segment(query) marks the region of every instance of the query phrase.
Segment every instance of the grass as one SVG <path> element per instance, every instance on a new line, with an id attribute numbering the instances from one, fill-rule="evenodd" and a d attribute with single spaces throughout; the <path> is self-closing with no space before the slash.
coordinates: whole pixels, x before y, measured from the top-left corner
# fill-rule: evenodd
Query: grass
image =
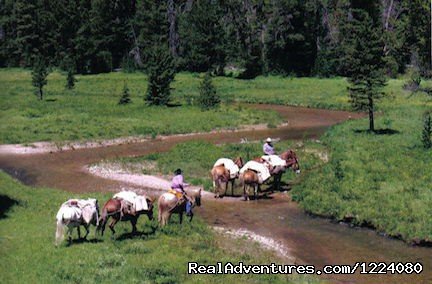
<path id="1" fill-rule="evenodd" d="M 141 135 L 154 136 L 161 134 L 170 134 L 196 132 L 225 128 L 235 128 L 242 124 L 255 124 L 264 122 L 275 125 L 280 122 L 280 117 L 273 111 L 258 111 L 247 108 L 223 105 L 219 110 L 203 111 L 197 106 L 185 104 L 181 97 L 191 90 L 189 85 L 197 87 L 193 90 L 198 93 L 198 87 L 199 79 L 190 74 L 179 74 L 174 84 L 173 107 L 151 107 L 146 105 L 143 99 L 147 83 L 146 76 L 141 73 L 126 74 L 122 73 L 116 73 L 82 76 L 77 76 L 78 81 L 74 90 L 70 91 L 65 89 L 66 76 L 58 72 L 51 73 L 48 78 L 48 84 L 45 89 L 45 97 L 44 101 L 38 101 L 33 93 L 30 72 L 22 69 L 0 69 L 0 84 L 3 89 L 0 99 L 0 116 L 3 121 L 8 121 L 0 126 L 0 143 L 23 143 L 39 141 L 53 141 L 58 142 L 65 141 L 102 139 Z M 127 105 L 118 105 L 125 80 L 130 90 L 132 103 Z"/>
<path id="2" fill-rule="evenodd" d="M 432 177 L 430 173 L 432 162 L 432 152 L 423 148 L 421 143 L 422 115 L 425 110 L 432 109 L 432 99 L 422 93 L 411 94 L 402 90 L 403 80 L 390 80 L 386 90 L 389 97 L 378 103 L 376 122 L 377 134 L 367 132 L 368 123 L 367 119 L 350 121 L 331 127 L 322 138 L 323 146 L 308 141 L 304 149 L 300 149 L 299 156 L 304 171 L 300 182 L 295 182 L 291 195 L 307 212 L 349 222 L 356 225 L 372 227 L 386 234 L 414 244 L 430 243 L 432 239 L 432 223 L 429 218 L 432 214 Z M 178 146 L 169 153 L 155 154 L 140 158 L 135 161 L 156 160 L 158 167 L 152 171 L 169 175 L 176 166 L 185 168 L 186 178 L 196 184 L 204 184 L 206 188 L 210 188 L 211 184 L 208 171 L 216 159 L 223 156 L 232 158 L 238 155 L 254 157 L 260 154 L 260 145 L 230 145 L 216 146 L 199 142 L 192 142 Z M 330 153 L 329 162 L 321 167 L 315 158 L 307 155 L 308 151 L 316 151 L 315 146 L 319 151 L 326 150 Z M 297 147 L 291 142 L 284 142 L 278 145 L 279 151 L 290 146 Z M 319 97 L 316 93 L 310 92 L 310 98 Z M 322 82 L 333 82 L 340 79 L 329 79 Z M 294 176 L 287 176 L 284 181 L 291 180 Z M 134 160 L 126 159 L 127 163 Z M 430 81 L 424 82 L 430 86 Z M 194 152 L 194 156 L 187 155 Z"/>
<path id="3" fill-rule="evenodd" d="M 351 222 L 357 225 L 371 226 L 382 232 L 412 243 L 431 242 L 432 238 L 432 193 L 431 189 L 432 179 L 430 172 L 432 164 L 432 152 L 423 148 L 421 143 L 422 115 L 423 111 L 432 108 L 431 100 L 421 95 L 411 98 L 399 94 L 393 102 L 384 102 L 382 114 L 376 121 L 381 134 L 373 134 L 366 131 L 367 120 L 351 121 L 331 128 L 322 138 L 324 143 L 330 148 L 331 162 L 320 169 L 308 173 L 301 184 L 294 188 L 292 195 L 307 212 Z"/>
<path id="4" fill-rule="evenodd" d="M 70 246 L 64 244 L 59 248 L 54 248 L 55 216 L 61 203 L 72 196 L 66 192 L 50 189 L 40 188 L 36 189 L 27 187 L 17 182 L 4 173 L 0 171 L 0 200 L 1 204 L 0 227 L 1 262 L 0 271 L 3 283 L 110 283 L 114 282 L 137 283 L 221 283 L 233 282 L 244 283 L 260 283 L 267 282 L 284 283 L 291 282 L 309 283 L 315 280 L 297 275 L 187 275 L 187 261 L 196 261 L 201 264 L 214 264 L 218 261 L 224 262 L 267 263 L 274 262 L 274 256 L 261 250 L 253 244 L 249 244 L 255 253 L 220 246 L 221 240 L 198 218 L 191 223 L 177 224 L 175 217 L 172 224 L 162 230 L 156 228 L 156 223 L 148 221 L 146 216 L 142 216 L 139 221 L 138 230 L 143 234 L 131 237 L 127 233 L 131 230 L 129 222 L 117 224 L 117 239 L 110 239 L 110 233 L 97 239 L 93 238 L 93 228 L 88 242 L 75 242 Z M 102 202 L 108 199 L 110 194 L 91 194 Z M 236 240 L 233 244 L 237 247 L 245 247 L 244 240 Z M 88 194 L 73 196 L 74 197 L 88 197 Z"/>
<path id="5" fill-rule="evenodd" d="M 419 243 L 432 240 L 432 224 L 430 220 L 432 205 L 431 178 L 432 153 L 422 148 L 420 139 L 422 124 L 421 118 L 424 111 L 432 108 L 432 100 L 423 93 L 410 94 L 402 89 L 404 79 L 391 79 L 384 91 L 391 96 L 377 104 L 377 115 L 376 128 L 381 130 L 381 135 L 366 132 L 368 125 L 367 119 L 347 122 L 330 128 L 322 140 L 330 152 L 330 162 L 323 167 L 313 169 L 302 178 L 302 183 L 294 187 L 292 195 L 307 212 L 374 227 L 381 231 L 409 242 Z M 239 124 L 262 121 L 272 128 L 279 121 L 275 114 L 226 107 L 218 112 L 201 112 L 194 106 L 186 105 L 198 96 L 199 74 L 182 73 L 177 75 L 173 93 L 173 101 L 187 104 L 178 108 L 149 108 L 142 105 L 142 93 L 146 85 L 145 76 L 138 74 L 111 73 L 102 75 L 78 76 L 77 90 L 70 92 L 64 91 L 64 76 L 58 73 L 50 75 L 46 98 L 56 101 L 37 102 L 33 95 L 28 72 L 18 69 L 2 69 L 0 73 L 0 82 L 4 90 L 1 99 L 1 118 L 8 121 L 0 126 L 1 143 L 28 142 L 38 140 L 64 140 L 105 138 L 139 134 L 174 133 L 214 129 L 216 127 L 233 127 Z M 271 76 L 247 80 L 219 77 L 213 80 L 226 106 L 232 101 L 262 103 L 271 103 L 321 107 L 335 109 L 349 109 L 346 80 L 342 78 L 323 79 L 313 78 L 286 78 Z M 171 174 L 174 166 L 185 168 L 187 179 L 193 183 L 203 183 L 209 188 L 209 171 L 213 162 L 221 155 L 231 157 L 246 152 L 242 147 L 253 147 L 258 151 L 260 146 L 224 146 L 217 148 L 210 145 L 189 144 L 178 146 L 172 158 L 162 154 L 142 158 L 157 160 L 159 173 Z M 127 78 L 134 103 L 124 108 L 116 106 L 123 83 Z M 422 81 L 427 86 L 431 87 L 432 81 Z M 195 151 L 196 157 L 189 156 L 190 151 Z M 195 168 L 197 174 L 191 175 Z"/>

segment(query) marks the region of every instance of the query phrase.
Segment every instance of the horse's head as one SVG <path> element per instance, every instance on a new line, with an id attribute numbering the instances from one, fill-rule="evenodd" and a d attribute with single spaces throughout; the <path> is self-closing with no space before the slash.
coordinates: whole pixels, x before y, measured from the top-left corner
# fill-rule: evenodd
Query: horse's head
<path id="1" fill-rule="evenodd" d="M 234 160 L 234 164 L 235 164 L 240 168 L 242 168 L 244 164 L 242 159 L 240 156 L 238 157 Z"/>
<path id="2" fill-rule="evenodd" d="M 292 168 L 292 169 L 296 174 L 300 174 L 300 167 L 296 153 L 292 150 L 291 149 L 281 154 L 281 158 L 286 161 L 287 165 L 286 167 L 288 168 Z"/>
<path id="3" fill-rule="evenodd" d="M 91 223 L 96 226 L 99 226 L 99 215 L 100 217 L 99 211 L 99 207 L 98 200 L 96 199 L 90 198 L 88 199 L 94 210 L 93 215 L 93 219 L 92 217 Z"/>
<path id="4" fill-rule="evenodd" d="M 153 214 L 154 200 L 156 200 L 152 197 L 150 197 L 146 196 L 146 200 L 148 205 L 148 211 L 147 215 L 149 219 L 149 220 L 153 220 Z"/>
<path id="5" fill-rule="evenodd" d="M 187 192 L 188 195 L 191 200 L 193 206 L 201 206 L 201 193 L 202 189 L 200 188 L 198 189 L 188 189 Z"/>

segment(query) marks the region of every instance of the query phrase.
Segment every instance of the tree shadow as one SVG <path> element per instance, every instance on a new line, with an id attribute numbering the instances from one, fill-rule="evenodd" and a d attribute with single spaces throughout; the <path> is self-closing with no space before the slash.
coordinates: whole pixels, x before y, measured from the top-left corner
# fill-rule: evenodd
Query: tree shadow
<path id="1" fill-rule="evenodd" d="M 9 197 L 5 195 L 0 195 L 0 219 L 3 219 L 8 217 L 7 212 L 12 206 L 17 205 L 20 203 L 16 200 L 12 199 Z"/>
<path id="2" fill-rule="evenodd" d="M 378 129 L 374 131 L 363 129 L 356 129 L 355 128 L 354 133 L 364 133 L 380 135 L 390 135 L 399 134 L 400 132 L 400 131 L 393 129 L 386 128 L 384 129 Z"/>
<path id="3" fill-rule="evenodd" d="M 56 102 L 57 100 L 58 99 L 50 98 L 52 99 L 47 99 L 44 101 L 49 102 Z"/>

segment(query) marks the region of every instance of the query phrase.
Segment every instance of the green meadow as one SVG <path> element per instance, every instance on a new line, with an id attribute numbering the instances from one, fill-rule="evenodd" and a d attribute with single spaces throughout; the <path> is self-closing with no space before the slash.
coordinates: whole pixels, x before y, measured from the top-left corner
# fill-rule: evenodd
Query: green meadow
<path id="1" fill-rule="evenodd" d="M 291 147 L 298 152 L 303 172 L 299 178 L 290 172 L 282 180 L 293 184 L 292 197 L 309 213 L 349 222 L 355 225 L 371 227 L 385 234 L 412 243 L 419 244 L 432 241 L 432 224 L 429 219 L 432 214 L 432 177 L 430 173 L 432 166 L 432 154 L 430 150 L 425 150 L 421 144 L 422 116 L 424 111 L 432 109 L 432 98 L 423 93 L 411 93 L 403 90 L 404 80 L 390 80 L 385 90 L 389 96 L 377 104 L 376 125 L 378 133 L 368 133 L 368 119 L 350 121 L 331 127 L 321 139 L 320 143 L 313 141 L 304 141 L 300 144 L 287 140 L 275 145 L 279 152 Z M 207 189 L 211 188 L 209 170 L 216 159 L 223 156 L 233 158 L 239 155 L 246 158 L 261 155 L 261 144 L 235 144 L 215 146 L 204 142 L 191 142 L 178 145 L 168 153 L 151 154 L 143 157 L 119 159 L 126 169 L 137 169 L 136 165 L 143 164 L 142 173 L 171 174 L 175 166 L 182 167 L 188 180 L 195 184 L 203 184 Z M 337 96 L 344 107 L 347 96 L 343 79 L 317 79 L 280 79 L 283 81 L 301 84 L 303 80 L 316 81 L 309 88 L 309 97 L 302 99 L 302 105 L 309 105 L 307 101 L 317 98 L 316 103 L 324 100 L 316 87 L 335 82 L 334 87 L 345 97 Z M 279 97 L 276 90 L 260 97 L 261 102 L 272 102 Z M 317 154 L 329 152 L 329 163 L 319 160 Z M 337 104 L 336 100 L 328 96 L 328 106 Z M 150 170 L 145 166 L 149 161 L 155 164 Z M 292 97 L 287 95 L 284 99 L 288 105 Z M 191 152 L 195 153 L 194 157 L 188 156 Z M 430 81 L 426 81 L 424 85 L 430 85 Z M 242 190 L 237 189 L 237 195 Z"/>
<path id="2" fill-rule="evenodd" d="M 143 101 L 147 78 L 141 73 L 119 73 L 79 76 L 75 91 L 65 91 L 65 76 L 57 72 L 50 74 L 45 100 L 40 103 L 32 93 L 29 72 L 19 69 L 2 69 L 0 73 L 0 80 L 3 90 L 1 97 L 1 119 L 7 121 L 0 126 L 1 143 L 13 143 L 46 140 L 54 141 L 109 138 L 133 135 L 151 135 L 197 131 L 206 131 L 217 128 L 229 128 L 244 124 L 264 122 L 272 126 L 281 121 L 277 113 L 253 111 L 247 108 L 232 106 L 236 102 L 270 103 L 339 109 L 349 109 L 346 78 L 321 79 L 317 78 L 259 77 L 253 80 L 240 80 L 228 77 L 215 77 L 214 82 L 224 103 L 220 110 L 203 112 L 195 106 L 201 74 L 179 73 L 173 85 L 172 103 L 182 105 L 178 107 L 146 107 Z M 431 184 L 432 152 L 424 149 L 421 144 L 422 116 L 424 111 L 432 108 L 432 98 L 421 92 L 413 94 L 403 90 L 404 79 L 390 79 L 385 89 L 388 97 L 377 103 L 376 122 L 377 133 L 367 133 L 368 119 L 350 121 L 331 127 L 321 139 L 321 144 L 305 140 L 305 150 L 299 154 L 303 169 L 307 169 L 296 181 L 291 194 L 307 212 L 350 222 L 356 225 L 369 226 L 387 234 L 414 243 L 432 240 L 432 199 Z M 180 144 L 168 154 L 155 154 L 132 161 L 126 160 L 125 164 L 149 160 L 156 163 L 155 173 L 170 174 L 174 166 L 185 168 L 187 180 L 210 187 L 209 171 L 213 163 L 219 156 L 232 157 L 239 155 L 252 157 L 260 153 L 260 145 L 226 145 L 217 147 L 203 142 Z M 128 83 L 132 96 L 133 103 L 127 106 L 117 106 L 124 81 Z M 306 151 L 315 147 L 329 152 L 329 162 L 324 165 Z M 277 145 L 279 151 L 291 145 L 296 148 L 293 142 Z M 291 181 L 295 177 L 287 175 L 284 181 Z M 191 151 L 197 154 L 193 159 L 187 154 Z M 431 81 L 425 81 L 422 86 L 431 86 Z"/>
<path id="3" fill-rule="evenodd" d="M 223 104 L 218 110 L 202 111 L 193 103 L 193 96 L 198 96 L 199 77 L 189 74 L 179 74 L 173 86 L 172 107 L 152 107 L 145 104 L 144 97 L 147 86 L 147 77 L 141 73 L 115 73 L 95 75 L 77 76 L 76 88 L 70 91 L 65 89 L 66 80 L 65 75 L 55 71 L 49 75 L 43 102 L 38 100 L 33 93 L 34 89 L 31 84 L 31 76 L 29 71 L 20 69 L 0 69 L 0 85 L 2 89 L 0 97 L 0 118 L 8 123 L 1 123 L 0 130 L 0 143 L 23 143 L 39 141 L 52 141 L 56 142 L 67 141 L 104 139 L 131 136 L 149 136 L 206 131 L 224 128 L 235 128 L 241 125 L 264 123 L 271 125 L 276 125 L 281 121 L 277 113 L 270 111 L 259 111 Z M 132 103 L 125 105 L 118 105 L 125 81 L 130 89 Z M 181 98 L 190 92 L 195 92 L 189 102 Z"/>
<path id="4" fill-rule="evenodd" d="M 138 223 L 139 234 L 133 236 L 129 235 L 131 228 L 130 223 L 122 222 L 116 225 L 117 233 L 115 239 L 111 239 L 111 232 L 95 239 L 93 226 L 87 241 L 78 241 L 76 231 L 74 233 L 75 240 L 70 247 L 65 241 L 58 249 L 54 245 L 54 237 L 56 224 L 55 216 L 60 205 L 70 197 L 70 193 L 46 188 L 29 188 L 15 181 L 4 173 L 0 173 L 0 241 L 1 251 L 0 255 L 2 283 L 102 283 L 106 282 L 145 283 L 225 283 L 229 282 L 244 283 L 312 283 L 316 280 L 298 275 L 187 275 L 187 262 L 192 261 L 209 265 L 218 262 L 231 262 L 235 264 L 241 261 L 250 264 L 275 262 L 275 257 L 271 252 L 262 251 L 255 242 L 244 239 L 229 240 L 217 235 L 197 217 L 191 223 L 187 221 L 180 225 L 177 216 L 173 216 L 171 224 L 163 229 L 158 229 L 156 221 L 149 222 L 147 216 L 141 216 Z M 91 194 L 97 198 L 102 206 L 111 194 L 100 194 Z M 84 193 L 75 197 L 82 198 L 89 197 Z M 245 250 L 239 248 L 250 247 Z"/>

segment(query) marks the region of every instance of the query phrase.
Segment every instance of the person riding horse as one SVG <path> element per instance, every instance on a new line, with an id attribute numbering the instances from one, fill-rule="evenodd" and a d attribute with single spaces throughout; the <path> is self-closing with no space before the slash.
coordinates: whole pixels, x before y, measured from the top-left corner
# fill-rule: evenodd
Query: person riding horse
<path id="1" fill-rule="evenodd" d="M 184 180 L 181 169 L 178 169 L 174 172 L 174 176 L 172 180 L 171 189 L 169 192 L 173 193 L 178 199 L 180 204 L 180 202 L 182 202 L 186 201 L 186 214 L 187 216 L 191 216 L 193 215 L 192 210 L 192 204 L 185 192 L 184 187 L 188 185 L 189 184 L 184 183 Z"/>
<path id="2" fill-rule="evenodd" d="M 270 137 L 266 139 L 266 143 L 263 145 L 263 149 L 264 155 L 275 155 L 275 153 L 274 148 L 272 144 L 272 140 Z"/>

